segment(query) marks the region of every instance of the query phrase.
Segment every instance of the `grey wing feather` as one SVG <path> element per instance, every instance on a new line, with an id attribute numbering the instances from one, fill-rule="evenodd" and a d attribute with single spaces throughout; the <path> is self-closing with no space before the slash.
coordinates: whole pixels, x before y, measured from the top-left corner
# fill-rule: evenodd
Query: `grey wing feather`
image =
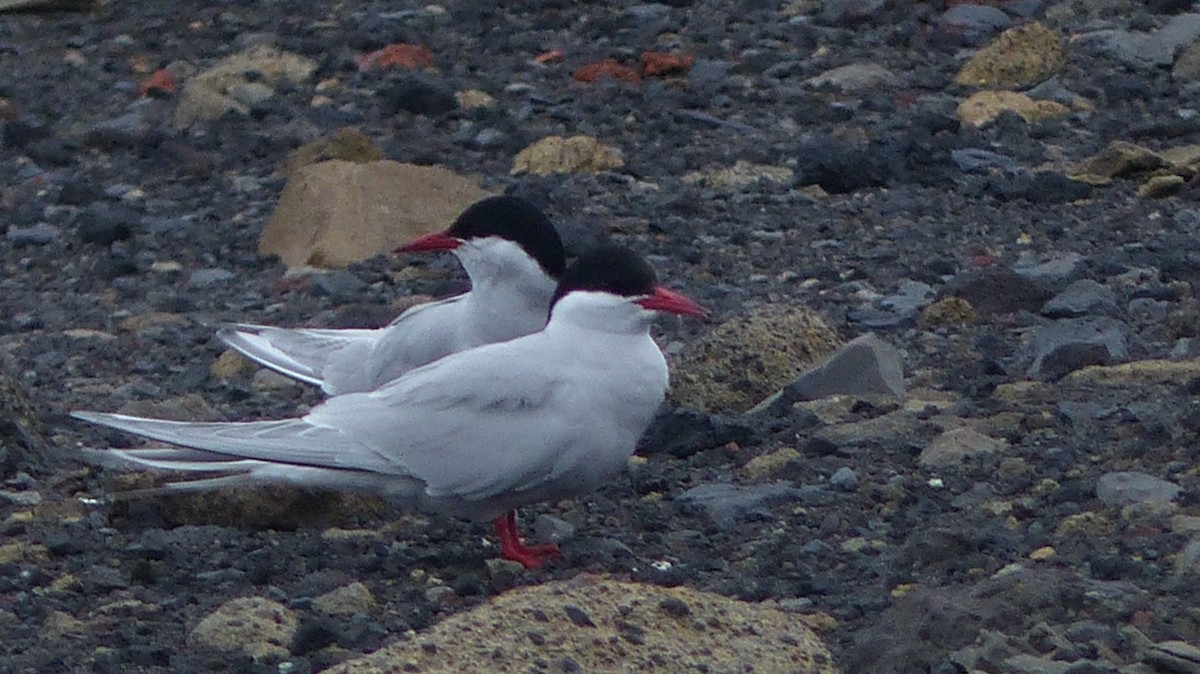
<path id="1" fill-rule="evenodd" d="M 372 449 L 349 438 L 338 428 L 311 424 L 305 419 L 235 423 L 211 422 L 185 422 L 147 419 L 123 415 L 76 411 L 71 414 L 75 418 L 173 444 L 242 459 L 337 469 L 395 473 L 403 471 Z M 191 461 L 197 460 L 193 455 L 184 460 Z"/>
<path id="2" fill-rule="evenodd" d="M 249 324 L 225 324 L 217 332 L 217 336 L 229 346 L 262 365 L 298 380 L 315 385 L 322 385 L 326 377 L 325 370 L 331 359 L 348 348 L 358 347 L 368 351 L 378 331 L 363 330 L 291 329 Z"/>

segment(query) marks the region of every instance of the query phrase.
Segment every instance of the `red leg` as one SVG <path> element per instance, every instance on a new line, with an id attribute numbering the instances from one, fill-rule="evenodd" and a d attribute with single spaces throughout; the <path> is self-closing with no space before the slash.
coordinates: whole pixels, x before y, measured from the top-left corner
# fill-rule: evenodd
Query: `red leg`
<path id="1" fill-rule="evenodd" d="M 520 563 L 527 569 L 539 568 L 545 560 L 556 558 L 560 555 L 557 545 L 552 544 L 531 546 L 526 546 L 521 540 L 516 524 L 515 511 L 510 511 L 505 515 L 494 519 L 493 524 L 500 543 L 502 558 Z"/>

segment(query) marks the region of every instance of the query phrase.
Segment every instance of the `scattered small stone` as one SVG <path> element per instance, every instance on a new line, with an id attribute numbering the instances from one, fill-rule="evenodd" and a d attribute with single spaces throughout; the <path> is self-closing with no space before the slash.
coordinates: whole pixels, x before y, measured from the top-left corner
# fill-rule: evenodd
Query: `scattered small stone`
<path id="1" fill-rule="evenodd" d="M 1101 476 L 1096 482 L 1096 496 L 1107 506 L 1116 508 L 1128 505 L 1140 505 L 1163 506 L 1168 505 L 1179 495 L 1181 488 L 1173 483 L 1141 472 L 1111 472 Z"/>

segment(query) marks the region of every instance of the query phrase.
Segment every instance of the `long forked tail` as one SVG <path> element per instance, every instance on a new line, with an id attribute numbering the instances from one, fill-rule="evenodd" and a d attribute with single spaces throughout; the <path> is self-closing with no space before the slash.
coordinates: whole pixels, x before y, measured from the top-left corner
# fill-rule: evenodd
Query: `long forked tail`
<path id="1" fill-rule="evenodd" d="M 116 414 L 76 411 L 71 416 L 82 420 L 182 446 L 178 448 L 151 447 L 136 449 L 84 450 L 84 458 L 95 464 L 112 467 L 130 463 L 154 469 L 226 475 L 172 483 L 160 489 L 139 491 L 136 495 L 183 490 L 204 490 L 237 485 L 276 484 L 359 490 L 407 497 L 421 491 L 421 482 L 404 474 L 372 450 L 345 439 L 337 429 L 309 424 L 302 419 L 233 423 L 186 422 L 148 419 Z"/>
<path id="2" fill-rule="evenodd" d="M 319 386 L 324 386 L 326 367 L 334 355 L 345 349 L 362 343 L 371 337 L 372 330 L 343 330 L 291 329 L 249 324 L 230 323 L 222 325 L 216 335 L 229 346 L 258 363 L 293 379 Z"/>

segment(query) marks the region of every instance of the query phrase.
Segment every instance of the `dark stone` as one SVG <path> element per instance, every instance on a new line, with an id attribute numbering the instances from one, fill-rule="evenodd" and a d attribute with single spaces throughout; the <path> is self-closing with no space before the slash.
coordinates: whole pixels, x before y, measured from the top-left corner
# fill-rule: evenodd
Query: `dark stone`
<path id="1" fill-rule="evenodd" d="M 26 393 L 16 378 L 11 375 L 7 362 L 0 360 L 0 478 L 9 478 L 19 471 L 40 474 L 46 472 L 54 462 L 48 452 L 48 447 L 43 435 L 42 424 L 35 410 L 28 401 Z"/>
<path id="2" fill-rule="evenodd" d="M 388 114 L 394 115 L 402 111 L 434 117 L 442 116 L 457 109 L 459 104 L 453 93 L 439 85 L 418 76 L 413 76 L 391 84 L 380 91 L 378 97 Z"/>
<path id="3" fill-rule="evenodd" d="M 662 411 L 651 424 L 638 443 L 638 452 L 643 455 L 666 454 L 679 458 L 687 457 L 699 452 L 723 446 L 733 441 L 744 447 L 761 443 L 761 435 L 756 428 L 739 419 L 710 414 L 691 408 L 679 407 Z"/>

